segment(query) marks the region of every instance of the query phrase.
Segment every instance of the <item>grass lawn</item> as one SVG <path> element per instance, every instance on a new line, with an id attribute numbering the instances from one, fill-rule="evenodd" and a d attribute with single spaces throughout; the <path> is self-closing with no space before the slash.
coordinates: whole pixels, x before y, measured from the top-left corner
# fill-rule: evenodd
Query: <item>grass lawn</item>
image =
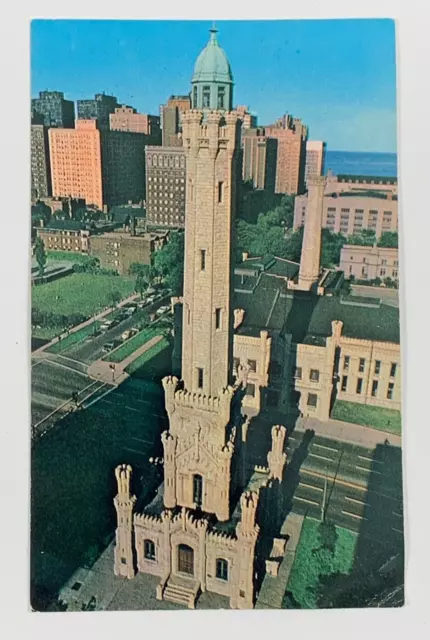
<path id="1" fill-rule="evenodd" d="M 82 341 L 89 336 L 100 326 L 100 322 L 97 321 L 90 324 L 75 332 L 71 333 L 65 338 L 51 346 L 47 350 L 48 352 L 55 353 L 61 353 L 67 350 L 72 346 Z"/>
<path id="2" fill-rule="evenodd" d="M 83 263 L 89 260 L 89 256 L 78 252 L 58 251 L 47 251 L 48 265 L 50 261 L 62 261 L 79 262 Z"/>
<path id="3" fill-rule="evenodd" d="M 401 413 L 395 410 L 337 400 L 335 403 L 331 416 L 334 419 L 366 426 L 399 435 L 401 434 Z"/>
<path id="4" fill-rule="evenodd" d="M 129 356 L 155 336 L 161 334 L 161 330 L 156 326 L 150 326 L 126 341 L 119 347 L 104 358 L 104 360 L 111 362 L 120 362 Z"/>
<path id="5" fill-rule="evenodd" d="M 169 341 L 164 337 L 159 342 L 145 352 L 129 365 L 125 370 L 129 375 L 134 375 L 139 378 L 160 378 L 171 370 L 171 350 Z"/>
<path id="6" fill-rule="evenodd" d="M 43 312 L 52 312 L 59 315 L 70 316 L 77 314 L 81 314 L 88 317 L 112 304 L 112 292 L 118 292 L 123 299 L 132 294 L 134 289 L 134 278 L 108 275 L 98 275 L 83 273 L 75 273 L 63 278 L 44 284 L 32 287 L 32 307 Z"/>
<path id="7" fill-rule="evenodd" d="M 292 593 L 294 598 L 301 608 L 317 608 L 315 589 L 319 582 L 320 575 L 329 575 L 336 572 L 347 573 L 351 571 L 353 564 L 357 539 L 357 535 L 347 529 L 336 527 L 337 538 L 334 552 L 331 559 L 329 571 L 323 569 L 318 559 L 318 555 L 312 552 L 320 546 L 320 541 L 318 533 L 320 522 L 306 517 L 303 526 L 294 562 L 286 589 Z"/>

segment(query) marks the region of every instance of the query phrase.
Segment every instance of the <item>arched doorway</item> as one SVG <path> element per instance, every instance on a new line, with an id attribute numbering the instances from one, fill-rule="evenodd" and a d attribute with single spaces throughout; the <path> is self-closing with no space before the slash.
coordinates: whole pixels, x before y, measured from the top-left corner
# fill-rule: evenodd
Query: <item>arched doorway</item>
<path id="1" fill-rule="evenodd" d="M 180 544 L 178 547 L 178 572 L 185 573 L 190 575 L 194 575 L 194 553 L 193 549 L 189 546 L 185 544 Z"/>

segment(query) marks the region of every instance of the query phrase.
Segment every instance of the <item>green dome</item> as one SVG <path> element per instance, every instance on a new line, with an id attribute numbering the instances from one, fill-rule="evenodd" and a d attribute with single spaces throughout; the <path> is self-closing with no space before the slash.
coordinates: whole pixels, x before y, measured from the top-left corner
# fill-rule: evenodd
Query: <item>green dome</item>
<path id="1" fill-rule="evenodd" d="M 199 82 L 208 82 L 206 83 L 219 82 L 229 84 L 233 84 L 233 78 L 229 62 L 224 51 L 219 45 L 216 37 L 217 29 L 210 29 L 211 36 L 208 43 L 198 57 L 196 62 L 192 79 L 192 83 Z"/>

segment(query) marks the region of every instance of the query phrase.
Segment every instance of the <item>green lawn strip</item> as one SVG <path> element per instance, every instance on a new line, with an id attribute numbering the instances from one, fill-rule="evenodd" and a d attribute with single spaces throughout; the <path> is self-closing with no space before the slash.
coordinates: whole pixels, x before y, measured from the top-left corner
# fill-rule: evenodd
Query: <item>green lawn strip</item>
<path id="1" fill-rule="evenodd" d="M 299 542 L 287 587 L 288 591 L 292 592 L 295 601 L 303 608 L 317 608 L 317 590 L 320 576 L 329 575 L 333 573 L 348 573 L 352 570 L 357 539 L 357 535 L 346 529 L 336 526 L 337 539 L 333 555 L 325 549 L 319 549 L 321 543 L 318 532 L 320 522 L 306 517 L 304 521 Z M 314 552 L 315 548 L 319 551 Z"/>
<path id="2" fill-rule="evenodd" d="M 379 407 L 338 400 L 335 402 L 331 417 L 334 419 L 365 426 L 399 435 L 401 434 L 401 413 L 395 410 Z"/>
<path id="3" fill-rule="evenodd" d="M 57 251 L 47 251 L 48 265 L 50 261 L 67 261 L 84 263 L 89 261 L 90 257 L 88 255 L 77 252 Z"/>
<path id="4" fill-rule="evenodd" d="M 60 334 L 64 329 L 63 327 L 59 326 L 54 326 L 50 327 L 42 327 L 38 328 L 36 327 L 32 327 L 31 332 L 32 337 L 35 338 L 47 340 L 50 340 Z"/>
<path id="5" fill-rule="evenodd" d="M 91 336 L 94 332 L 100 325 L 100 322 L 96 321 L 82 328 L 75 332 L 71 333 L 65 338 L 51 346 L 45 350 L 52 353 L 61 353 L 67 350 L 74 345 L 84 340 L 89 336 Z"/>
<path id="6" fill-rule="evenodd" d="M 161 340 L 145 352 L 142 354 L 125 369 L 126 373 L 131 375 L 136 372 L 156 356 L 169 347 L 169 343 L 166 338 L 162 338 Z"/>
<path id="7" fill-rule="evenodd" d="M 156 326 L 150 326 L 145 329 L 126 341 L 120 346 L 105 357 L 104 360 L 111 362 L 120 362 L 129 356 L 155 336 L 161 333 L 161 330 Z"/>
<path id="8" fill-rule="evenodd" d="M 99 275 L 83 273 L 74 273 L 68 276 L 51 282 L 36 286 L 32 288 L 32 308 L 44 313 L 53 313 L 60 316 L 72 316 L 80 313 L 87 318 L 112 304 L 112 293 L 118 293 L 123 300 L 134 292 L 134 278 L 108 275 Z"/>

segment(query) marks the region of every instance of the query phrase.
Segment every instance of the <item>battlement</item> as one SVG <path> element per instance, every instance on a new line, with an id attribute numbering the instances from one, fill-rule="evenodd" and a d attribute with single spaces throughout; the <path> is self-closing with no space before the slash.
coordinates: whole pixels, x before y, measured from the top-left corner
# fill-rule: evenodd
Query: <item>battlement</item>
<path id="1" fill-rule="evenodd" d="M 130 465 L 122 464 L 117 466 L 115 470 L 115 474 L 117 482 L 118 490 L 118 495 L 121 497 L 130 497 L 130 484 L 131 480 L 132 468 Z"/>
<path id="2" fill-rule="evenodd" d="M 172 525 L 178 524 L 180 523 L 184 531 L 188 526 L 197 530 L 206 530 L 208 526 L 208 520 L 205 518 L 196 518 L 189 510 L 184 507 L 182 507 L 181 511 L 173 517 L 172 521 Z"/>
<path id="3" fill-rule="evenodd" d="M 228 387 L 222 390 L 219 396 L 209 396 L 196 392 L 189 392 L 185 390 L 176 390 L 178 382 L 173 376 L 168 379 L 164 378 L 163 383 L 166 395 L 171 395 L 173 390 L 173 397 L 175 405 L 217 413 L 228 410 L 234 393 L 233 387 Z"/>
<path id="4" fill-rule="evenodd" d="M 325 187 L 326 183 L 326 177 L 324 176 L 310 175 L 307 179 L 307 186 Z"/>
<path id="5" fill-rule="evenodd" d="M 209 531 L 207 537 L 208 543 L 220 544 L 227 547 L 234 550 L 237 546 L 237 538 L 233 535 L 225 532 Z"/>

